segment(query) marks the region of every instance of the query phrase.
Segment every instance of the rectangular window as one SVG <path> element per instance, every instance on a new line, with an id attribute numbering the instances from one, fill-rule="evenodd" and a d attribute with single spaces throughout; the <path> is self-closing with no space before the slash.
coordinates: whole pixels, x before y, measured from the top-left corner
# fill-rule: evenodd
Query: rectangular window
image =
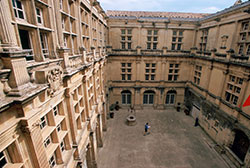
<path id="1" fill-rule="evenodd" d="M 42 51 L 45 58 L 48 58 L 49 56 L 48 43 L 47 38 L 47 34 L 43 33 L 40 33 L 40 37 L 41 41 Z"/>
<path id="2" fill-rule="evenodd" d="M 0 153 L 0 167 L 5 167 L 3 166 L 7 165 L 7 160 L 5 156 L 3 151 L 1 152 Z"/>
<path id="3" fill-rule="evenodd" d="M 155 49 L 153 50 L 157 49 L 158 35 L 158 30 L 148 30 L 147 43 L 147 48 L 148 50 Z"/>
<path id="4" fill-rule="evenodd" d="M 243 79 L 239 77 L 233 76 L 235 75 L 230 75 L 227 85 L 227 88 L 225 92 L 225 100 L 230 103 L 234 105 L 237 105 L 239 96 L 240 96 L 241 89 L 239 85 L 242 85 L 243 83 Z"/>
<path id="5" fill-rule="evenodd" d="M 46 149 L 49 145 L 50 145 L 52 141 L 51 140 L 51 136 L 48 136 L 44 141 L 44 145 Z"/>
<path id="6" fill-rule="evenodd" d="M 42 129 L 46 127 L 47 125 L 47 116 L 46 115 L 44 116 L 40 119 L 40 128 Z"/>
<path id="7" fill-rule="evenodd" d="M 56 166 L 56 162 L 55 155 L 54 153 L 51 158 L 50 157 L 49 162 L 50 168 L 52 168 Z"/>
<path id="8" fill-rule="evenodd" d="M 132 72 L 131 67 L 131 63 L 121 63 L 121 71 L 122 75 L 121 73 L 122 79 L 123 80 L 131 80 L 131 75 L 132 77 L 131 72 Z"/>
<path id="9" fill-rule="evenodd" d="M 14 8 L 14 13 L 16 18 L 25 19 L 24 9 L 22 4 L 20 0 L 12 0 L 13 10 Z"/>
<path id="10" fill-rule="evenodd" d="M 63 140 L 60 144 L 60 148 L 62 152 L 65 150 L 65 145 Z"/>
<path id="11" fill-rule="evenodd" d="M 55 117 L 56 116 L 58 115 L 58 107 L 56 105 L 53 109 L 53 113 Z"/>
<path id="12" fill-rule="evenodd" d="M 178 79 L 179 65 L 180 64 L 174 64 L 170 63 L 169 66 L 168 81 L 177 81 Z"/>
<path id="13" fill-rule="evenodd" d="M 61 122 L 57 127 L 57 132 L 60 132 L 62 130 L 61 126 Z"/>
<path id="14" fill-rule="evenodd" d="M 202 72 L 202 66 L 197 65 L 195 66 L 194 77 L 194 83 L 198 85 L 200 84 L 200 80 Z"/>
<path id="15" fill-rule="evenodd" d="M 36 8 L 37 21 L 39 24 L 43 24 L 42 10 L 40 8 Z"/>
<path id="16" fill-rule="evenodd" d="M 181 30 L 174 30 L 173 32 L 172 41 L 171 50 L 177 50 L 177 51 L 181 50 L 182 45 L 183 31 Z"/>
<path id="17" fill-rule="evenodd" d="M 121 48 L 124 49 L 130 49 L 128 50 L 132 49 L 132 29 L 121 29 Z"/>

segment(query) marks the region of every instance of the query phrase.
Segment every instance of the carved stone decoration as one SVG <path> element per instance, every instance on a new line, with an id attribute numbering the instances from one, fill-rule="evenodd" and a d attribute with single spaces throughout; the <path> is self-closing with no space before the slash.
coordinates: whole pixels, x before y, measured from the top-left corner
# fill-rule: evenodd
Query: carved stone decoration
<path id="1" fill-rule="evenodd" d="M 47 80 L 49 84 L 48 94 L 51 96 L 53 96 L 56 91 L 60 89 L 60 85 L 62 85 L 63 73 L 62 69 L 60 68 L 57 68 L 53 69 L 49 71 L 47 76 Z"/>

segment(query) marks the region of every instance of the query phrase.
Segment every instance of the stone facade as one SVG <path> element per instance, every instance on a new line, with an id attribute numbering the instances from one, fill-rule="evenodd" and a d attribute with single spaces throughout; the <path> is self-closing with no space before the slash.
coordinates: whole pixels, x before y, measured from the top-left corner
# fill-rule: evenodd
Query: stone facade
<path id="1" fill-rule="evenodd" d="M 102 146 L 103 130 L 106 130 L 106 115 L 105 68 L 107 64 L 106 45 L 107 25 L 106 16 L 98 2 L 91 0 L 32 0 L 28 1 L 22 0 L 0 0 L 0 76 L 1 80 L 0 87 L 0 167 L 44 168 L 51 167 L 81 167 L 96 168 L 97 149 Z"/>
<path id="2" fill-rule="evenodd" d="M 243 167 L 248 168 L 250 165 L 250 106 L 242 106 L 250 95 L 249 81 L 250 73 L 250 47 L 249 43 L 250 21 L 249 13 L 250 5 L 249 1 L 244 2 L 238 1 L 234 5 L 214 14 L 200 14 L 161 12 L 145 12 L 111 11 L 107 11 L 109 31 L 107 51 L 109 52 L 107 70 L 108 76 L 107 78 L 109 102 L 111 105 L 117 101 L 124 107 L 132 107 L 136 109 L 151 108 L 164 109 L 170 107 L 176 107 L 178 111 L 183 111 L 195 118 L 199 119 L 200 126 L 212 137 L 217 144 L 216 149 L 223 155 L 227 155 L 234 163 L 238 167 Z"/>

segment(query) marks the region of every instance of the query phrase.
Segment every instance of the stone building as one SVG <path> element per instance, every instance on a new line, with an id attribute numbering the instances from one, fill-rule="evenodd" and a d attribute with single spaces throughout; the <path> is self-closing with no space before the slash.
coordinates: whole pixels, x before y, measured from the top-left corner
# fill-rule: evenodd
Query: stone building
<path id="1" fill-rule="evenodd" d="M 250 106 L 244 105 L 250 94 L 250 1 L 245 2 L 237 1 L 234 5 L 219 12 L 211 14 L 160 12 L 107 11 L 109 30 L 107 52 L 108 50 L 107 81 L 109 98 L 110 104 L 119 100 L 123 107 L 133 107 L 136 109 L 153 108 L 158 109 L 164 109 L 176 107 L 178 111 L 180 110 L 190 114 L 193 118 L 198 118 L 201 126 L 217 144 L 216 150 L 223 155 L 225 155 L 231 159 L 237 167 L 250 168 L 250 150 L 249 146 L 250 134 Z"/>
<path id="2" fill-rule="evenodd" d="M 217 143 L 216 150 L 231 159 L 237 167 L 250 167 L 250 150 L 249 146 L 250 132 L 250 107 L 245 104 L 250 95 L 250 1 L 243 2 L 239 0 L 232 6 L 214 14 L 183 13 L 173 12 L 151 12 L 109 11 L 105 13 L 99 3 L 93 0 L 0 0 L 0 154 L 0 167 L 82 167 L 95 168 L 98 148 L 102 146 L 103 133 L 106 129 L 107 107 L 118 100 L 124 109 L 132 107 L 136 109 L 151 108 L 160 109 L 177 108 L 177 111 L 183 111 L 195 118 L 199 118 L 200 125 Z"/>
<path id="3" fill-rule="evenodd" d="M 106 100 L 104 91 L 106 59 L 106 44 L 107 28 L 106 15 L 97 1 L 91 0 L 0 0 L 0 7 L 0 130 L 0 167 L 36 168 L 63 167 L 85 167 L 92 168 L 96 167 L 97 151 L 102 145 L 103 132 L 106 128 Z"/>

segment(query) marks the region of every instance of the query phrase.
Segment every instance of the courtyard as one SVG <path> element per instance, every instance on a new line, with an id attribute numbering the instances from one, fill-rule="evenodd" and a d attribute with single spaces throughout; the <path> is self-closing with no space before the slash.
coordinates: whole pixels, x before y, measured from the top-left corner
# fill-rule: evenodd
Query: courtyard
<path id="1" fill-rule="evenodd" d="M 99 148 L 98 155 L 101 156 L 97 158 L 99 168 L 228 168 L 228 166 L 225 162 L 213 148 L 214 144 L 212 140 L 204 133 L 200 127 L 194 127 L 194 119 L 181 112 L 176 112 L 176 109 L 156 110 L 151 109 L 137 110 L 135 111 L 137 123 L 135 126 L 130 126 L 126 125 L 126 117 L 130 114 L 127 109 L 121 109 L 115 113 L 114 118 L 108 120 L 108 131 L 104 133 L 104 144 L 103 148 Z M 147 121 L 151 127 L 150 130 L 150 134 L 144 136 L 144 125 Z"/>

